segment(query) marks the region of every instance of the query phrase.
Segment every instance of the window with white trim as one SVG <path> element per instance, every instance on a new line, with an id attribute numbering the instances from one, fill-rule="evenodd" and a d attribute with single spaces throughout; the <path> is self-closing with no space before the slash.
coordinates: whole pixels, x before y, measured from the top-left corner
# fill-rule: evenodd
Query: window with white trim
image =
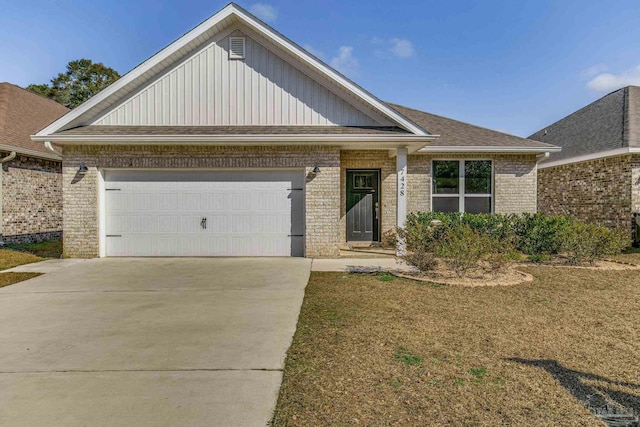
<path id="1" fill-rule="evenodd" d="M 493 165 L 491 160 L 432 160 L 432 211 L 439 212 L 493 213 Z"/>

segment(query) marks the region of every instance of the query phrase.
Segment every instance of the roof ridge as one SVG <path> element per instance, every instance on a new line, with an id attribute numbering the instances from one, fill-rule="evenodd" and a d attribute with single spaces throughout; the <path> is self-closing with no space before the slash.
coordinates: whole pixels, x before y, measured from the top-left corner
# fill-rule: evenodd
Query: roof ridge
<path id="1" fill-rule="evenodd" d="M 443 119 L 460 123 L 465 125 L 474 127 L 480 129 L 505 135 L 516 138 L 527 140 L 532 140 L 527 137 L 523 137 L 505 132 L 500 131 L 486 127 L 466 122 L 448 117 L 420 110 L 414 108 L 388 102 L 386 103 L 393 107 L 395 106 L 408 109 L 420 113 L 427 114 Z"/>

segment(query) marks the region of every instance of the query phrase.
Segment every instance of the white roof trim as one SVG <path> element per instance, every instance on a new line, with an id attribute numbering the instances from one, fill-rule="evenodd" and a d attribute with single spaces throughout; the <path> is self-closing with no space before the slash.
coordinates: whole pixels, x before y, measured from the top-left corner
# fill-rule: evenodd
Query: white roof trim
<path id="1" fill-rule="evenodd" d="M 35 135 L 40 136 L 52 135 L 77 118 L 135 80 L 219 23 L 233 15 L 243 23 L 279 45 L 285 50 L 324 75 L 333 80 L 404 129 L 416 135 L 430 135 L 425 130 L 406 118 L 358 85 L 308 53 L 303 49 L 235 4 L 231 3 L 214 15 L 193 29 L 135 68 L 108 87 L 62 117 L 40 131 Z"/>
<path id="2" fill-rule="evenodd" d="M 61 161 L 61 157 L 52 153 L 47 153 L 29 149 L 0 144 L 0 151 L 15 151 L 19 155 L 30 157 L 39 158 L 48 160 Z"/>
<path id="3" fill-rule="evenodd" d="M 561 147 L 529 147 L 507 146 L 430 146 L 426 146 L 418 151 L 418 153 L 466 153 L 489 152 L 493 153 L 497 152 L 512 153 L 533 153 L 556 152 L 561 152 Z"/>
<path id="4" fill-rule="evenodd" d="M 634 147 L 625 147 L 622 148 L 594 153 L 571 157 L 554 161 L 547 161 L 540 163 L 539 168 L 542 169 L 575 163 L 583 162 L 600 159 L 629 154 L 640 153 L 640 148 Z"/>
<path id="5" fill-rule="evenodd" d="M 256 135 L 122 135 L 67 135 L 62 134 L 45 136 L 33 135 L 32 140 L 37 141 L 49 141 L 61 145 L 67 144 L 76 146 L 79 142 L 91 144 L 99 144 L 146 143 L 205 143 L 237 143 L 247 145 L 258 142 L 274 145 L 281 143 L 312 142 L 328 142 L 338 145 L 344 142 L 357 142 L 364 146 L 368 143 L 411 144 L 411 143 L 424 145 L 429 142 L 434 140 L 438 137 L 427 135 L 428 136 L 411 135 L 399 136 L 395 135 L 355 134 L 340 135 L 278 134 Z"/>

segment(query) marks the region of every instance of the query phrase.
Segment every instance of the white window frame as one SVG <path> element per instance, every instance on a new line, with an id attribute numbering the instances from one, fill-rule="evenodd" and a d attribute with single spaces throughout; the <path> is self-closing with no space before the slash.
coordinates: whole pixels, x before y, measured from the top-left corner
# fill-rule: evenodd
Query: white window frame
<path id="1" fill-rule="evenodd" d="M 491 201 L 490 205 L 491 211 L 489 212 L 493 215 L 495 206 L 495 189 L 494 187 L 495 179 L 494 160 L 490 158 L 467 158 L 463 159 L 447 158 L 437 158 L 431 160 L 431 164 L 430 203 L 430 208 L 433 213 L 434 211 L 433 198 L 444 197 L 459 197 L 459 205 L 458 212 L 465 213 L 465 197 L 489 197 Z M 464 164 L 468 161 L 489 161 L 491 165 L 491 194 L 484 193 L 484 194 L 475 193 L 465 194 L 465 171 Z M 435 194 L 434 190 L 435 170 L 433 164 L 438 161 L 459 161 L 459 193 Z"/>

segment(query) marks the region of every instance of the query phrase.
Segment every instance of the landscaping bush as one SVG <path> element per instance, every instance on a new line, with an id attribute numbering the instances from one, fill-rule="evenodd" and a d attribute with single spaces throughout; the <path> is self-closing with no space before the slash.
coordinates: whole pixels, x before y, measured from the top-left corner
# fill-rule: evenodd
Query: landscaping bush
<path id="1" fill-rule="evenodd" d="M 450 228 L 442 240 L 438 244 L 434 245 L 434 251 L 437 256 L 446 259 L 458 276 L 462 276 L 469 270 L 478 266 L 478 262 L 483 258 L 496 251 L 499 245 L 499 240 L 488 234 L 479 232 L 466 224 Z"/>
<path id="2" fill-rule="evenodd" d="M 611 229 L 593 224 L 580 221 L 571 221 L 568 225 L 560 230 L 558 237 L 560 244 L 560 249 L 567 257 L 570 264 L 574 265 L 586 262 L 592 264 L 597 260 L 607 256 L 620 254 L 626 248 L 630 245 L 630 240 L 627 234 L 623 230 L 617 229 Z"/>
<path id="3" fill-rule="evenodd" d="M 418 247 L 401 257 L 407 262 L 415 267 L 422 272 L 433 270 L 437 265 L 437 261 L 435 258 L 433 253 L 426 250 L 426 247 Z"/>
<path id="4" fill-rule="evenodd" d="M 605 256 L 618 254 L 631 244 L 625 231 L 611 229 L 579 221 L 563 216 L 552 216 L 540 214 L 475 214 L 421 212 L 408 215 L 405 228 L 398 231 L 398 236 L 404 238 L 411 253 L 407 261 L 419 268 L 418 263 L 429 269 L 435 265 L 429 259 L 428 254 L 432 252 L 439 257 L 447 259 L 459 274 L 476 265 L 479 259 L 485 258 L 491 270 L 501 270 L 518 256 L 516 252 L 528 255 L 531 261 L 540 262 L 560 253 L 566 254 L 570 263 L 592 262 Z"/>
<path id="5" fill-rule="evenodd" d="M 559 252 L 561 243 L 558 235 L 573 221 L 569 217 L 557 216 L 551 216 L 540 214 L 525 214 L 513 216 L 513 222 L 512 226 L 515 237 L 515 244 L 517 249 L 523 253 L 534 257 L 534 259 L 544 259 L 544 255 L 556 254 Z"/>

